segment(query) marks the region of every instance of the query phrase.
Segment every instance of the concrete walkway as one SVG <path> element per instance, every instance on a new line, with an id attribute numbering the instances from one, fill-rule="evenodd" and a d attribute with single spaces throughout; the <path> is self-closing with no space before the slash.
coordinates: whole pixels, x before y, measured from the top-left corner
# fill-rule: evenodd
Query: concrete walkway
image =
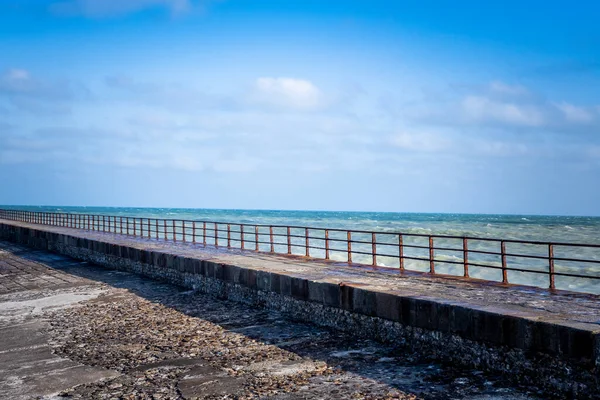
<path id="1" fill-rule="evenodd" d="M 48 262 L 41 263 L 21 258 L 16 254 L 27 254 L 31 252 L 2 242 L 0 251 L 0 399 L 27 399 L 56 392 L 68 387 L 118 376 L 117 372 L 94 366 L 87 365 L 53 354 L 46 331 L 48 326 L 43 316 L 48 311 L 63 309 L 97 297 L 106 291 L 104 285 L 60 271 L 60 268 L 77 262 L 61 257 L 48 256 Z"/>
<path id="2" fill-rule="evenodd" d="M 281 399 L 378 399 L 387 398 L 410 399 L 535 399 L 536 388 L 512 388 L 500 377 L 489 376 L 480 371 L 463 371 L 431 362 L 424 355 L 367 340 L 358 340 L 350 335 L 288 320 L 280 313 L 220 300 L 124 272 L 111 271 L 64 257 L 0 241 L 0 398 L 13 399 L 48 398 L 160 398 L 245 399 L 258 398 Z M 289 261 L 289 269 L 295 265 L 307 267 L 306 263 Z M 376 273 L 374 279 L 383 278 Z"/>

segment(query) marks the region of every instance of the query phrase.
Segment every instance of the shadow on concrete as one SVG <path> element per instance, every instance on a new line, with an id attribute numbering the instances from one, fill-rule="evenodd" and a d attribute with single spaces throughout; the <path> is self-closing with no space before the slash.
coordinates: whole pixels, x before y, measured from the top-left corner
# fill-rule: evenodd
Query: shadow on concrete
<path id="1" fill-rule="evenodd" d="M 109 269 L 48 252 L 31 250 L 24 247 L 15 255 L 45 264 L 64 273 L 107 285 L 111 288 L 124 289 L 142 298 L 177 311 L 183 315 L 201 319 L 221 327 L 230 332 L 243 335 L 266 345 L 272 345 L 308 360 L 327 363 L 335 371 L 331 375 L 312 378 L 295 392 L 274 395 L 268 398 L 287 399 L 324 398 L 346 398 L 356 389 L 371 391 L 376 399 L 383 397 L 385 391 L 394 389 L 428 399 L 462 398 L 469 399 L 520 399 L 533 398 L 530 392 L 510 387 L 507 380 L 497 376 L 489 376 L 480 371 L 468 371 L 456 369 L 449 365 L 441 365 L 430 360 L 427 354 L 414 354 L 408 347 L 388 345 L 310 324 L 291 320 L 285 314 L 212 297 L 170 284 L 124 272 Z M 264 364 L 265 373 L 269 373 L 269 367 Z"/>

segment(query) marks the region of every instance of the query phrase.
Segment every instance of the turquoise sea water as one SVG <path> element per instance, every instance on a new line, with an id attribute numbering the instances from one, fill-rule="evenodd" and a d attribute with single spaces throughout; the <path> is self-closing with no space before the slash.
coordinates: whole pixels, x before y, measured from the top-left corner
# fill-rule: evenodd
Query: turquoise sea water
<path id="1" fill-rule="evenodd" d="M 269 225 L 290 225 L 320 228 L 336 228 L 354 230 L 371 230 L 383 233 L 378 238 L 383 244 L 378 246 L 377 251 L 391 256 L 378 256 L 377 265 L 397 267 L 399 262 L 396 256 L 398 236 L 391 233 L 444 235 L 554 242 L 564 242 L 588 244 L 600 244 L 600 217 L 501 215 L 402 213 L 260 210 L 182 209 L 176 208 L 123 208 L 101 207 L 13 207 L 35 211 L 64 212 L 174 219 Z M 557 288 L 600 293 L 600 280 L 561 277 L 556 276 Z M 600 249 L 555 246 L 555 257 L 600 260 Z M 556 261 L 555 266 L 557 272 L 566 272 L 600 276 L 600 264 Z M 509 272 L 509 282 L 547 287 L 548 277 L 544 274 L 515 272 Z M 507 257 L 509 267 L 547 271 L 548 260 Z M 547 246 L 517 245 L 507 243 L 507 254 L 547 255 Z M 360 252 L 370 253 L 371 245 L 358 243 L 353 246 L 353 261 L 368 264 L 372 262 L 371 256 Z M 470 267 L 471 276 L 501 281 L 501 271 L 486 268 Z M 469 254 L 469 262 L 500 266 L 499 256 L 481 254 Z M 332 240 L 331 258 L 343 261 L 347 259 L 346 244 Z M 471 241 L 468 247 L 473 250 L 498 251 L 499 242 L 483 242 Z M 436 259 L 462 261 L 462 253 L 456 251 L 436 251 Z M 442 263 L 436 267 L 437 272 L 462 275 L 462 266 Z M 405 268 L 423 271 L 428 270 L 428 262 L 406 260 Z M 463 241 L 436 239 L 436 246 L 460 249 Z M 406 248 L 404 256 L 428 257 L 427 249 Z M 293 238 L 293 253 L 304 254 L 303 238 Z M 427 245 L 426 238 L 414 238 L 406 237 L 404 244 Z M 370 235 L 353 234 L 353 240 L 370 242 Z M 323 247 L 318 238 L 321 233 L 314 231 L 315 239 L 310 244 L 318 247 Z M 331 233 L 330 239 L 345 239 L 345 233 Z M 324 251 L 314 250 L 311 255 L 322 257 Z M 283 245 L 275 249 L 285 252 Z M 221 231 L 220 236 L 224 237 L 226 233 Z M 297 235 L 304 235 L 299 229 Z"/>

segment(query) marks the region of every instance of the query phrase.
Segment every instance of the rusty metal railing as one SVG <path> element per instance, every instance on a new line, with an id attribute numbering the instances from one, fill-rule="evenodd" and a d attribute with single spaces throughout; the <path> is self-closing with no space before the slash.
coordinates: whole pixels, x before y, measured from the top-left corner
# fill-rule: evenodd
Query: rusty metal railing
<path id="1" fill-rule="evenodd" d="M 342 229 L 299 226 L 230 223 L 224 222 L 70 213 L 40 212 L 4 209 L 0 209 L 0 218 L 38 224 L 73 228 L 161 240 L 167 240 L 253 251 L 293 255 L 363 265 L 395 268 L 401 271 L 412 270 L 432 274 L 460 276 L 501 282 L 505 284 L 514 283 L 557 289 L 556 278 L 565 280 L 561 287 L 571 288 L 573 280 L 589 280 L 589 284 L 582 291 L 600 293 L 600 244 L 532 241 L 478 237 Z"/>

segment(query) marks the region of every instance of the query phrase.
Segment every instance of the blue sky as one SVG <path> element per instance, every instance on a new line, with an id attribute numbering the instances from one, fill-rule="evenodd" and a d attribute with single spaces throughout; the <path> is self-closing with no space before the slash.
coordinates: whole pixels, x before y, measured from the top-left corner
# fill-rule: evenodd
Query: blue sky
<path id="1" fill-rule="evenodd" d="M 120 0 L 2 0 L 0 10 L 0 204 L 189 207 L 600 215 L 600 27 L 600 3 L 589 1 L 380 1 Z"/>

